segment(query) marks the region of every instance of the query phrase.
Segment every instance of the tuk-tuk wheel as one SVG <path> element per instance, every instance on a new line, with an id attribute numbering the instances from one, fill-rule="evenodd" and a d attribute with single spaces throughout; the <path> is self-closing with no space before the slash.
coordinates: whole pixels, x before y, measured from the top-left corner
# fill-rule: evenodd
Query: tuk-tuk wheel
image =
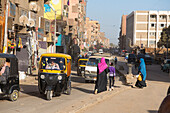
<path id="1" fill-rule="evenodd" d="M 89 83 L 89 80 L 85 80 L 85 83 Z"/>
<path id="2" fill-rule="evenodd" d="M 17 90 L 13 90 L 13 92 L 9 95 L 9 99 L 12 101 L 16 101 L 18 99 L 19 95 L 19 91 Z"/>
<path id="3" fill-rule="evenodd" d="M 53 92 L 51 91 L 47 91 L 47 100 L 51 100 L 53 95 Z"/>
<path id="4" fill-rule="evenodd" d="M 71 93 L 71 82 L 69 81 L 66 92 L 67 95 L 70 95 Z"/>

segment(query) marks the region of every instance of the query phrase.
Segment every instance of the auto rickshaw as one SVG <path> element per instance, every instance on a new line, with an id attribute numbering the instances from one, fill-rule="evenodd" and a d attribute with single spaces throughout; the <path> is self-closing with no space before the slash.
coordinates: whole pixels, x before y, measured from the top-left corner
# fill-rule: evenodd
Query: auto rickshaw
<path id="1" fill-rule="evenodd" d="M 0 95 L 3 97 L 7 97 L 12 101 L 16 101 L 18 99 L 19 95 L 20 88 L 19 85 L 19 81 L 18 64 L 18 60 L 16 56 L 12 54 L 6 54 L 0 53 L 0 69 L 1 73 L 0 77 L 1 75 L 0 84 Z"/>
<path id="2" fill-rule="evenodd" d="M 80 76 L 85 76 L 85 70 L 86 64 L 88 60 L 87 58 L 82 58 L 78 59 L 77 71 L 77 75 Z"/>
<path id="3" fill-rule="evenodd" d="M 62 94 L 60 93 L 65 93 L 69 95 L 71 94 L 71 56 L 66 54 L 56 53 L 45 53 L 47 54 L 42 54 L 40 58 L 39 66 L 38 79 L 38 84 L 39 92 L 46 95 L 47 100 L 51 100 L 53 96 L 58 95 Z"/>

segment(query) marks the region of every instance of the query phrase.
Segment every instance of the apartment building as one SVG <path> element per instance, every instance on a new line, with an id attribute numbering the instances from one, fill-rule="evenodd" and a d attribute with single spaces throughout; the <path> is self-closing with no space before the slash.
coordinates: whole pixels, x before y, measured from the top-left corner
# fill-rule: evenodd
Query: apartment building
<path id="1" fill-rule="evenodd" d="M 0 18 L 2 18 L 7 20 L 6 28 L 7 32 L 5 32 L 5 38 L 7 41 L 7 45 L 8 46 L 4 45 L 4 37 L 2 32 L 0 34 L 2 34 L 0 38 L 1 49 L 2 47 L 6 48 L 2 50 L 7 53 L 14 54 L 17 56 L 19 65 L 19 71 L 22 71 L 30 73 L 31 68 L 36 65 L 35 60 L 36 58 L 37 60 L 37 51 L 38 49 L 37 42 L 39 38 L 39 35 L 37 38 L 38 33 L 38 29 L 40 24 L 39 17 L 42 17 L 44 12 L 43 5 L 44 7 L 44 0 L 12 0 L 8 1 L 9 3 L 7 4 L 7 0 L 0 0 L 1 5 L 0 3 L 1 8 L 0 9 L 2 12 L 1 11 L 1 16 Z M 0 31 L 3 31 L 4 28 L 3 25 L 0 29 Z M 0 24 L 5 25 L 5 22 L 4 24 L 1 20 Z M 5 4 L 6 5 L 8 5 L 8 13 L 7 10 Z M 6 17 L 6 12 L 8 16 L 7 19 Z M 1 50 L 0 50 L 1 53 L 3 51 Z"/>
<path id="2" fill-rule="evenodd" d="M 122 15 L 121 22 L 121 24 L 119 36 L 118 41 L 119 39 L 119 48 L 122 50 L 126 48 L 126 19 L 127 15 Z"/>
<path id="3" fill-rule="evenodd" d="M 73 39 L 77 40 L 78 34 L 77 35 L 78 27 L 78 8 L 79 0 L 69 0 L 69 10 L 68 17 L 69 21 L 68 19 L 69 25 L 69 31 L 71 32 L 68 32 L 72 35 L 72 39 Z"/>
<path id="4" fill-rule="evenodd" d="M 90 20 L 91 19 L 87 17 L 86 20 L 86 34 L 85 32 L 87 39 L 87 44 L 90 48 L 91 46 L 94 47 L 97 43 L 98 41 L 99 43 L 100 39 L 100 25 L 98 21 Z"/>
<path id="5" fill-rule="evenodd" d="M 100 32 L 100 37 L 99 42 L 102 46 L 103 45 L 104 48 L 109 48 L 110 46 L 110 40 L 109 39 L 105 37 L 105 32 Z"/>
<path id="6" fill-rule="evenodd" d="M 165 27 L 168 27 L 170 24 L 170 11 L 134 11 L 128 15 L 126 19 L 126 41 L 127 43 L 126 48 L 128 49 L 132 48 L 130 47 L 138 46 L 141 48 L 153 48 L 157 47 L 157 43 L 159 40 L 161 36 L 162 29 Z"/>

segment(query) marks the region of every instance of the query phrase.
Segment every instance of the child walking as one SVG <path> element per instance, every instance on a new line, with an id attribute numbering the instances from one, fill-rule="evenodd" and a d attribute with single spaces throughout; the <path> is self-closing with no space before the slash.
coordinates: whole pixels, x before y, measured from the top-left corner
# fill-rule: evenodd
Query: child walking
<path id="1" fill-rule="evenodd" d="M 115 69 L 113 66 L 113 62 L 112 62 L 109 67 L 109 91 L 113 90 L 115 79 L 116 74 Z"/>

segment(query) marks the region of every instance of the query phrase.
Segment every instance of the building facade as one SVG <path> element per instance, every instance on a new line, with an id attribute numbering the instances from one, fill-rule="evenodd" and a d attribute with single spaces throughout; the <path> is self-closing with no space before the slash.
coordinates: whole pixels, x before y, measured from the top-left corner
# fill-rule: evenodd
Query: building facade
<path id="1" fill-rule="evenodd" d="M 110 46 L 110 40 L 109 39 L 105 37 L 105 32 L 100 32 L 100 36 L 99 43 L 101 44 L 101 48 L 109 48 Z"/>
<path id="2" fill-rule="evenodd" d="M 3 51 L 3 45 L 4 41 L 3 43 L 4 37 L 5 23 L 5 1 L 4 0 L 0 0 L 0 53 L 4 52 Z"/>
<path id="3" fill-rule="evenodd" d="M 123 15 L 121 19 L 121 25 L 120 29 L 119 38 L 118 37 L 119 41 L 119 47 L 122 51 L 123 50 L 126 48 L 126 19 L 127 15 Z"/>
<path id="4" fill-rule="evenodd" d="M 126 23 L 126 39 L 127 43 L 126 48 L 128 49 L 133 46 L 138 46 L 141 48 L 155 48 L 157 47 L 157 43 L 159 40 L 161 36 L 162 29 L 165 27 L 168 27 L 170 24 L 170 11 L 133 11 L 132 13 L 127 16 Z"/>

